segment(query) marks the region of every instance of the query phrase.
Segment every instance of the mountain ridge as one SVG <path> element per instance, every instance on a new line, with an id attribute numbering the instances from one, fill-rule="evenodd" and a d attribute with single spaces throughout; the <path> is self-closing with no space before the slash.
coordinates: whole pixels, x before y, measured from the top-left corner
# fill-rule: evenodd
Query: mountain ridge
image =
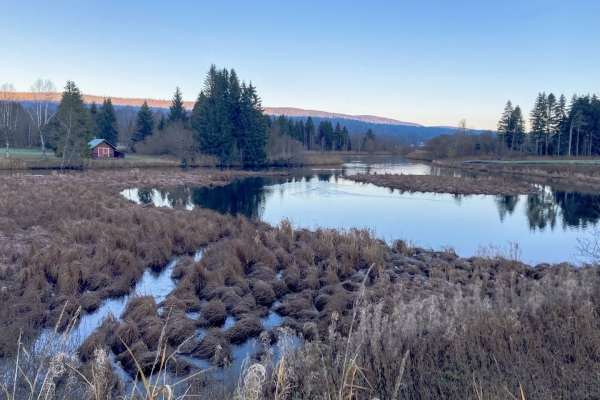
<path id="1" fill-rule="evenodd" d="M 410 122 L 401 121 L 389 118 L 370 115 L 354 115 L 315 110 L 310 110 L 292 107 L 263 107 L 264 113 L 271 116 L 285 115 L 289 117 L 314 117 L 330 119 L 345 119 L 377 124 L 406 126 L 417 127 L 424 127 L 424 125 Z M 171 104 L 171 100 L 116 97 L 110 97 L 113 106 L 127 106 L 140 107 L 143 102 L 147 101 L 149 107 L 154 108 L 168 109 Z M 26 92 L 13 92 L 14 100 L 21 102 L 31 102 L 35 101 L 34 93 Z M 94 102 L 101 104 L 105 98 L 109 97 L 96 95 L 82 94 L 85 103 L 90 103 Z M 60 102 L 62 93 L 56 92 L 51 94 L 51 101 L 56 103 Z M 187 110 L 192 110 L 194 105 L 193 101 L 184 101 L 183 103 Z"/>

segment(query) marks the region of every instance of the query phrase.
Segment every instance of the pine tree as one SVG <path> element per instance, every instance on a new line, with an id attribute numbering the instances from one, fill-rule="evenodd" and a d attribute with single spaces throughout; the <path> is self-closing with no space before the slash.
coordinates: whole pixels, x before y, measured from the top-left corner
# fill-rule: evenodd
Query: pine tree
<path id="1" fill-rule="evenodd" d="M 136 119 L 134 131 L 132 138 L 133 145 L 144 140 L 148 136 L 152 135 L 154 128 L 154 116 L 152 110 L 148 107 L 147 101 L 144 101 L 140 109 L 137 114 Z"/>
<path id="2" fill-rule="evenodd" d="M 71 81 L 67 81 L 66 85 L 61 98 L 56 117 L 58 124 L 56 133 L 58 137 L 56 155 L 62 158 L 61 163 L 61 169 L 68 167 L 76 158 L 89 156 L 91 150 L 87 143 L 92 139 L 89 112 L 84 103 L 82 95 L 78 87 Z"/>
<path id="3" fill-rule="evenodd" d="M 184 106 L 182 98 L 182 94 L 178 86 L 177 88 L 170 107 L 169 108 L 168 121 L 171 123 L 179 122 L 183 124 L 187 123 L 188 119 L 187 113 Z"/>
<path id="4" fill-rule="evenodd" d="M 98 138 L 104 139 L 113 145 L 116 145 L 118 140 L 118 128 L 116 114 L 110 98 L 105 99 L 97 114 L 97 120 Z"/>

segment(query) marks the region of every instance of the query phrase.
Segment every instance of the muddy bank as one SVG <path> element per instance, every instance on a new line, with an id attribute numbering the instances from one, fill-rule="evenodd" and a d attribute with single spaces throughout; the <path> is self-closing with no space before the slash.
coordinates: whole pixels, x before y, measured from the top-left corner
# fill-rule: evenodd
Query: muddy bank
<path id="1" fill-rule="evenodd" d="M 347 179 L 353 180 L 357 182 L 373 184 L 377 186 L 384 187 L 401 191 L 418 192 L 448 193 L 458 195 L 470 195 L 474 194 L 495 195 L 503 195 L 534 194 L 540 191 L 528 183 L 510 182 L 498 178 L 488 179 L 482 179 L 460 178 L 444 176 L 422 175 L 374 174 L 358 174 L 345 177 Z"/>

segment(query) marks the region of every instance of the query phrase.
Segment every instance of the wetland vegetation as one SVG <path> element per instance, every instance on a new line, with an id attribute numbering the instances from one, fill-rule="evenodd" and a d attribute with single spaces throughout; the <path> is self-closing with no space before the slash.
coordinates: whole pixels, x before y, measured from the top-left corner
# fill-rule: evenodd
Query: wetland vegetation
<path id="1" fill-rule="evenodd" d="M 269 398 L 459 398 L 482 392 L 481 398 L 510 398 L 523 390 L 527 398 L 599 396 L 600 386 L 595 384 L 600 337 L 598 323 L 598 272 L 595 266 L 576 267 L 567 263 L 528 265 L 520 261 L 518 245 L 505 250 L 489 246 L 470 256 L 460 256 L 450 247 L 433 251 L 400 239 L 384 242 L 371 229 L 302 228 L 285 220 L 269 224 L 258 219 L 174 202 L 175 207 L 156 207 L 151 202 L 136 204 L 120 194 L 133 187 L 223 187 L 236 178 L 259 173 L 197 169 L 190 172 L 138 170 L 41 175 L 2 175 L 0 278 L 2 302 L 0 324 L 1 382 L 10 398 L 26 398 L 32 392 L 27 379 L 34 383 L 34 394 L 51 394 L 57 398 L 133 396 L 131 379 L 161 375 L 160 387 L 190 378 L 172 389 L 179 395 L 198 395 L 205 398 L 248 397 L 251 392 Z M 90 335 L 44 346 L 38 338 L 75 335 L 78 323 L 108 301 L 132 294 L 147 270 L 168 274 L 173 287 L 159 298 L 142 292 L 130 296 L 119 315 L 107 315 Z M 228 377 L 226 367 L 244 357 L 235 349 L 254 337 L 256 341 L 245 367 Z M 264 318 L 276 316 L 274 325 Z"/>

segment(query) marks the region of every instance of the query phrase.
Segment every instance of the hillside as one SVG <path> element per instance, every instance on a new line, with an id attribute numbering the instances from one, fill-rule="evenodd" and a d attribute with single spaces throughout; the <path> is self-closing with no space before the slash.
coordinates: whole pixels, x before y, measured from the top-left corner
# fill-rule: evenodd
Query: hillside
<path id="1" fill-rule="evenodd" d="M 298 108 L 286 107 L 264 107 L 264 113 L 268 115 L 278 116 L 283 114 L 290 117 L 317 117 L 323 119 L 336 119 L 362 121 L 367 123 L 397 125 L 419 127 L 423 126 L 415 123 L 400 121 L 388 118 L 369 115 L 352 115 L 314 110 L 307 110 Z M 111 100 L 114 106 L 130 106 L 139 107 L 145 99 L 151 108 L 157 108 L 167 109 L 171 104 L 171 100 L 133 98 L 111 97 Z M 16 92 L 14 94 L 17 101 L 26 103 L 35 101 L 32 93 L 26 92 Z M 84 101 L 87 103 L 95 102 L 99 104 L 103 102 L 105 96 L 83 94 Z M 60 102 L 61 93 L 52 93 L 52 100 L 56 102 Z M 195 102 L 183 101 L 187 110 L 191 110 Z"/>
<path id="2" fill-rule="evenodd" d="M 294 119 L 306 119 L 309 115 L 317 126 L 324 119 L 331 120 L 334 125 L 339 122 L 341 126 L 346 126 L 350 133 L 363 133 L 371 128 L 378 136 L 400 137 L 412 144 L 418 145 L 435 136 L 454 132 L 457 128 L 449 127 L 428 127 L 415 123 L 401 121 L 388 118 L 369 115 L 352 115 L 288 107 L 264 107 L 264 113 L 271 116 L 285 115 Z M 145 99 L 152 109 L 168 109 L 171 104 L 171 100 L 133 98 L 111 97 L 112 104 L 118 109 L 124 107 L 139 107 Z M 15 100 L 25 104 L 33 102 L 34 98 L 33 94 L 28 92 L 15 92 L 14 96 Z M 83 94 L 84 101 L 88 103 L 95 102 L 101 105 L 105 96 Z M 61 93 L 52 93 L 52 100 L 57 103 L 61 100 Z M 187 110 L 192 110 L 194 103 L 188 101 L 183 103 Z"/>
<path id="3" fill-rule="evenodd" d="M 388 118 L 369 115 L 352 115 L 313 110 L 309 110 L 287 107 L 264 107 L 265 114 L 270 115 L 285 115 L 289 117 L 317 117 L 323 119 L 342 119 L 353 120 L 377 124 L 401 125 L 406 126 L 422 127 L 424 125 L 408 122 L 400 121 Z"/>

